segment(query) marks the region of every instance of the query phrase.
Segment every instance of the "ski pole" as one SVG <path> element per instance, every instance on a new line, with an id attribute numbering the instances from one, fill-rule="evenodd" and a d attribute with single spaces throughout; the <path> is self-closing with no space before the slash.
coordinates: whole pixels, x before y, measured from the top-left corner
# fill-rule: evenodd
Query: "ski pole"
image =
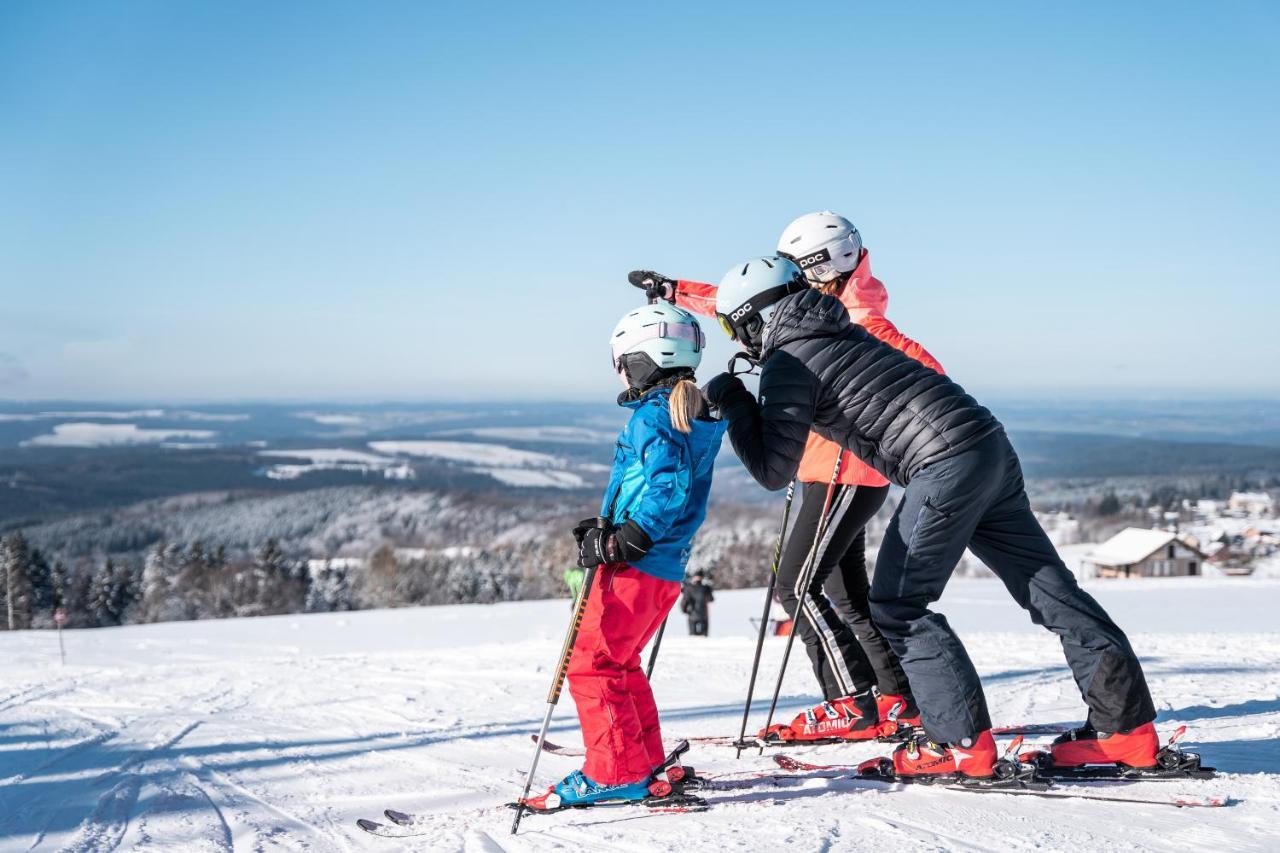
<path id="1" fill-rule="evenodd" d="M 825 497 L 813 545 L 796 584 L 797 598 L 802 598 L 807 592 L 816 571 L 820 548 L 829 523 L 829 513 L 845 456 L 845 451 L 841 450 L 837 457 Z M 788 636 L 775 688 L 764 727 L 766 733 L 771 723 L 779 697 L 789 657 L 799 625 L 798 618 L 793 614 L 793 629 Z M 810 623 L 810 627 L 816 632 L 821 630 L 812 617 L 798 600 L 796 610 L 803 611 Z M 761 740 L 760 755 L 764 750 L 764 744 Z"/>
<path id="2" fill-rule="evenodd" d="M 665 618 L 654 638 L 647 665 L 646 672 L 646 680 L 651 679 L 658 653 L 669 617 L 669 613 Z"/>
<path id="3" fill-rule="evenodd" d="M 757 641 L 740 730 L 740 734 L 737 743 L 741 744 L 744 739 L 756 682 L 773 594 L 776 588 L 778 570 L 795 490 L 794 478 L 787 489 L 781 526 L 775 545 L 773 559 Z M 741 745 L 736 750 L 736 759 L 741 757 Z"/>
<path id="4" fill-rule="evenodd" d="M 516 834 L 525 810 L 525 802 L 529 795 L 554 709 L 559 700 L 567 673 L 567 670 L 586 607 L 588 597 L 598 567 L 587 568 L 574 608 L 559 659 L 548 695 L 546 712 L 541 727 L 533 759 L 522 795 L 517 803 L 516 814 L 511 831 L 512 836 Z"/>

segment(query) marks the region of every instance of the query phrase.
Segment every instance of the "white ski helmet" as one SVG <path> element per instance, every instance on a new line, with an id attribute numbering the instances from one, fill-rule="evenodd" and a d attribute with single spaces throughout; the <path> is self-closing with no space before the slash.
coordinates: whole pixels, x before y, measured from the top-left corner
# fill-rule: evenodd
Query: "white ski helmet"
<path id="1" fill-rule="evenodd" d="M 749 351 L 758 352 L 762 341 L 763 330 L 777 303 L 786 296 L 805 290 L 809 287 L 799 267 L 791 260 L 777 255 L 750 260 L 734 266 L 723 277 L 718 287 L 716 301 L 717 316 L 722 328 L 730 337 L 744 345 Z"/>
<path id="2" fill-rule="evenodd" d="M 660 300 L 629 312 L 616 325 L 611 338 L 612 367 L 632 388 L 646 387 L 663 376 L 665 372 L 682 368 L 692 371 L 699 366 L 706 341 L 704 333 L 692 313 Z"/>
<path id="3" fill-rule="evenodd" d="M 863 247 L 859 232 L 849 220 L 831 211 L 823 211 L 804 215 L 794 220 L 784 231 L 778 242 L 778 254 L 794 261 L 803 270 L 806 277 L 813 284 L 827 283 L 855 269 L 860 259 Z"/>

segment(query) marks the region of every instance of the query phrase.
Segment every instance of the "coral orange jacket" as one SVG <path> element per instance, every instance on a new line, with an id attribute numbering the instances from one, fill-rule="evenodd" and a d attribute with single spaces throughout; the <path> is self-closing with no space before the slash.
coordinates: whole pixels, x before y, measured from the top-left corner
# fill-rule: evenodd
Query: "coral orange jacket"
<path id="1" fill-rule="evenodd" d="M 836 294 L 848 310 L 852 321 L 862 326 L 871 334 L 939 373 L 944 373 L 943 368 L 924 347 L 901 332 L 885 315 L 888 302 L 887 290 L 881 281 L 872 275 L 869 254 L 865 249 L 859 263 L 841 291 Z M 811 432 L 797 476 L 801 482 L 828 482 L 841 449 L 839 445 Z M 679 279 L 675 291 L 676 304 L 699 315 L 715 317 L 716 285 Z M 889 484 L 885 478 L 852 455 L 844 461 L 838 482 L 845 485 L 882 486 Z"/>

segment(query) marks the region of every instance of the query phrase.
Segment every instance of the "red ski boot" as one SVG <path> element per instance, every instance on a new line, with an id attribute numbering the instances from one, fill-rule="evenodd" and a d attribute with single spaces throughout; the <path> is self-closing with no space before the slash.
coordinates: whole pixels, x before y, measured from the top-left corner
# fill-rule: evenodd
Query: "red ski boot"
<path id="1" fill-rule="evenodd" d="M 1022 753 L 1018 760 L 1035 764 L 1045 769 L 1083 767 L 1087 765 L 1119 765 L 1130 768 L 1149 769 L 1158 766 L 1159 739 L 1152 723 L 1147 723 L 1130 730 L 1111 733 L 1097 731 L 1089 725 L 1067 732 L 1054 740 L 1048 753 L 1034 751 Z"/>
<path id="2" fill-rule="evenodd" d="M 766 731 L 761 731 L 759 737 L 766 742 L 801 743 L 870 740 L 891 734 L 896 730 L 896 723 L 882 723 L 879 719 L 875 701 L 868 692 L 821 703 L 797 716 L 789 725 L 773 725 Z"/>
<path id="3" fill-rule="evenodd" d="M 905 728 L 918 728 L 922 726 L 919 710 L 911 696 L 906 695 L 887 694 L 874 690 L 879 717 L 882 721 L 895 723 L 900 731 Z"/>
<path id="4" fill-rule="evenodd" d="M 970 747 L 934 743 L 924 734 L 912 738 L 895 749 L 891 757 L 872 759 L 858 766 L 862 776 L 908 782 L 952 782 L 970 779 L 993 779 L 998 756 L 996 744 L 989 730 L 979 733 Z"/>

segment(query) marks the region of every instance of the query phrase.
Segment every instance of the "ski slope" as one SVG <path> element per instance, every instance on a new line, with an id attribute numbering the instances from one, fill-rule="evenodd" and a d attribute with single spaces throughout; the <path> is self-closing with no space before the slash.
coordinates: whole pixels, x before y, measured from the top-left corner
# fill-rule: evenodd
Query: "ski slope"
<path id="1" fill-rule="evenodd" d="M 67 666 L 61 667 L 53 632 L 0 633 L 0 851 L 670 850 L 674 849 L 775 850 L 1280 850 L 1280 581 L 1174 579 L 1094 582 L 1089 587 L 1127 628 L 1146 665 L 1164 733 L 1185 722 L 1190 746 L 1225 773 L 1213 781 L 1143 782 L 1107 789 L 1117 796 L 1231 796 L 1235 806 L 1209 810 L 882 787 L 818 778 L 708 794 L 716 807 L 703 814 L 664 815 L 633 808 L 527 817 L 517 839 L 507 835 L 512 813 L 499 806 L 519 793 L 569 606 L 557 601 L 182 623 L 67 632 Z M 1083 712 L 1053 637 L 1033 627 L 994 581 L 957 580 L 942 604 L 982 671 L 997 724 L 1075 722 Z M 722 592 L 713 606 L 711 639 L 690 638 L 673 622 L 659 660 L 654 684 L 669 737 L 736 733 L 753 645 L 748 619 L 758 615 L 760 591 Z M 354 823 L 389 808 L 429 815 L 430 835 L 397 841 L 367 836 Z M 769 760 L 719 747 L 696 747 L 688 760 L 705 773 L 733 776 L 773 767 Z M 805 663 L 797 658 L 783 689 L 786 716 L 816 699 Z M 884 745 L 792 749 L 813 762 L 852 762 L 879 754 Z M 554 741 L 579 744 L 572 700 L 566 693 L 551 730 Z M 543 755 L 540 786 L 577 767 L 576 759 Z M 761 679 L 770 689 L 783 641 L 769 640 Z"/>

